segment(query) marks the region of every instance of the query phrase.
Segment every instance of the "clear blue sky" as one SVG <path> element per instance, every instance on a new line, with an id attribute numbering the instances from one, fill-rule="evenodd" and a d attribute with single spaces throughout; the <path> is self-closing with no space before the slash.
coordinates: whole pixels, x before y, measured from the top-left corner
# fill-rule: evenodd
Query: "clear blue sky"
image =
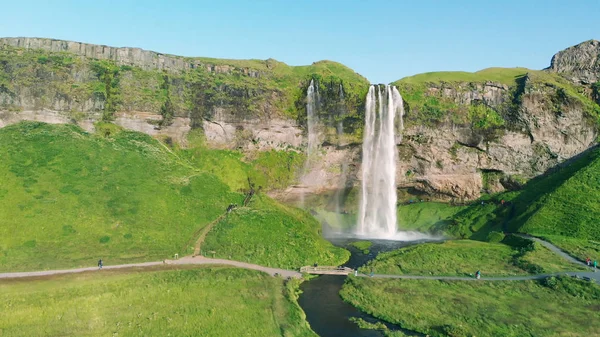
<path id="1" fill-rule="evenodd" d="M 130 46 L 179 55 L 230 58 L 249 58 L 266 59 L 271 57 L 292 65 L 301 65 L 324 59 L 334 60 L 345 64 L 375 83 L 387 83 L 409 75 L 428 71 L 451 70 L 474 71 L 491 66 L 541 68 L 548 66 L 552 55 L 559 50 L 589 39 L 600 39 L 600 0 L 485 0 L 473 1 L 427 0 L 411 1 L 389 0 L 283 0 L 141 1 L 77 0 L 63 1 L 5 0 L 1 6 L 0 36 L 48 37 L 115 46 Z"/>

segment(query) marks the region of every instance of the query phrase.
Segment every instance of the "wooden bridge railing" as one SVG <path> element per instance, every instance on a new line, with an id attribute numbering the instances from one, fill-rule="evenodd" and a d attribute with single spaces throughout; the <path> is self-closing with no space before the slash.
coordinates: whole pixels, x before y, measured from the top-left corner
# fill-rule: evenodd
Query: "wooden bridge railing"
<path id="1" fill-rule="evenodd" d="M 311 273 L 315 274 L 319 273 L 330 273 L 349 274 L 355 271 L 354 270 L 354 269 L 346 267 L 326 266 L 316 266 L 318 267 L 310 266 L 305 266 L 300 268 L 300 272 L 307 273 Z"/>

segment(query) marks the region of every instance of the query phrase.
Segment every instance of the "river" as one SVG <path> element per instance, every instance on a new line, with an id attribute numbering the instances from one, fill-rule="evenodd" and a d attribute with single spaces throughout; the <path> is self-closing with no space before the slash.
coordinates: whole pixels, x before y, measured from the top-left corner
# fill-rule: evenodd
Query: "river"
<path id="1" fill-rule="evenodd" d="M 309 281 L 303 282 L 300 288 L 302 292 L 298 300 L 300 305 L 306 314 L 307 320 L 313 330 L 321 337 L 380 337 L 384 336 L 382 332 L 376 330 L 364 329 L 359 328 L 357 324 L 351 321 L 350 318 L 360 318 L 371 323 L 380 322 L 377 319 L 359 310 L 353 306 L 343 301 L 339 294 L 345 280 L 346 276 L 323 275 Z M 344 266 L 352 268 L 358 268 L 377 256 L 379 253 L 423 242 L 424 241 L 401 241 L 371 240 L 372 245 L 369 249 L 369 254 L 365 254 L 348 244 L 357 240 L 343 239 L 329 239 L 333 244 L 350 250 L 352 254 L 349 260 Z M 403 329 L 394 325 L 381 322 L 387 325 L 390 330 L 399 330 L 409 336 L 425 336 L 421 334 Z"/>

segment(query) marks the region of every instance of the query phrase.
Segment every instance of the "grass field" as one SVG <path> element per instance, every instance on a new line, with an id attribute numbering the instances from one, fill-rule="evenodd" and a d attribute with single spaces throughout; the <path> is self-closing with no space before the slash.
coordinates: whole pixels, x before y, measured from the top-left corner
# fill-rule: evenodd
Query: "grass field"
<path id="1" fill-rule="evenodd" d="M 545 336 L 600 336 L 600 286 L 581 280 L 554 278 L 543 281 L 493 282 L 474 282 L 419 280 L 395 280 L 360 278 L 349 277 L 340 293 L 345 301 L 378 318 L 432 336 L 495 336 L 500 337 Z"/>
<path id="2" fill-rule="evenodd" d="M 191 269 L 135 272 L 127 271 L 104 271 L 74 275 L 54 277 L 49 279 L 33 280 L 0 281 L 0 299 L 2 311 L 0 322 L 0 335 L 6 336 L 229 336 L 315 336 L 304 319 L 304 314 L 296 302 L 297 280 L 284 285 L 284 280 L 253 271 L 216 266 Z"/>
<path id="3" fill-rule="evenodd" d="M 374 272 L 380 274 L 438 275 L 452 275 L 465 276 L 474 275 L 476 271 L 480 270 L 483 276 L 502 276 L 582 270 L 580 266 L 568 263 L 563 259 L 541 245 L 533 242 L 530 249 L 519 249 L 500 243 L 492 243 L 467 240 L 457 240 L 440 243 L 428 243 L 399 249 L 391 252 L 382 253 L 360 270 L 364 272 Z"/>
<path id="4" fill-rule="evenodd" d="M 230 214 L 210 231 L 202 247 L 204 253 L 212 256 L 212 251 L 218 257 L 250 262 L 268 266 L 287 268 L 294 268 L 315 263 L 322 265 L 339 265 L 345 262 L 349 257 L 349 251 L 333 246 L 320 236 L 321 226 L 307 211 L 282 205 L 265 196 L 257 196 L 248 208 L 243 206 Z"/>
<path id="5" fill-rule="evenodd" d="M 222 214 L 229 203 L 241 202 L 243 195 L 231 192 L 227 186 L 211 175 L 195 171 L 183 165 L 154 139 L 139 133 L 122 131 L 109 138 L 91 135 L 72 125 L 50 125 L 29 122 L 6 127 L 0 130 L 0 260 L 0 271 L 12 271 L 94 265 L 98 258 L 103 258 L 106 264 L 162 259 L 176 253 L 185 254 L 185 244 L 195 231 Z"/>

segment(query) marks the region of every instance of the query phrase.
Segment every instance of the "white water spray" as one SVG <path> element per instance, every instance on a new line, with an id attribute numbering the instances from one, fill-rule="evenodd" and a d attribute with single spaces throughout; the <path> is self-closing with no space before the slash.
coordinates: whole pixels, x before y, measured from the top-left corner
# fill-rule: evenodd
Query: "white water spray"
<path id="1" fill-rule="evenodd" d="M 360 236 L 364 236 L 393 239 L 396 235 L 397 229 L 396 200 L 397 202 L 396 167 L 397 153 L 395 131 L 397 123 L 401 129 L 404 111 L 402 97 L 396 88 L 391 86 L 371 86 L 366 99 L 364 136 L 362 151 L 362 190 L 359 208 L 358 224 L 356 234 Z"/>

